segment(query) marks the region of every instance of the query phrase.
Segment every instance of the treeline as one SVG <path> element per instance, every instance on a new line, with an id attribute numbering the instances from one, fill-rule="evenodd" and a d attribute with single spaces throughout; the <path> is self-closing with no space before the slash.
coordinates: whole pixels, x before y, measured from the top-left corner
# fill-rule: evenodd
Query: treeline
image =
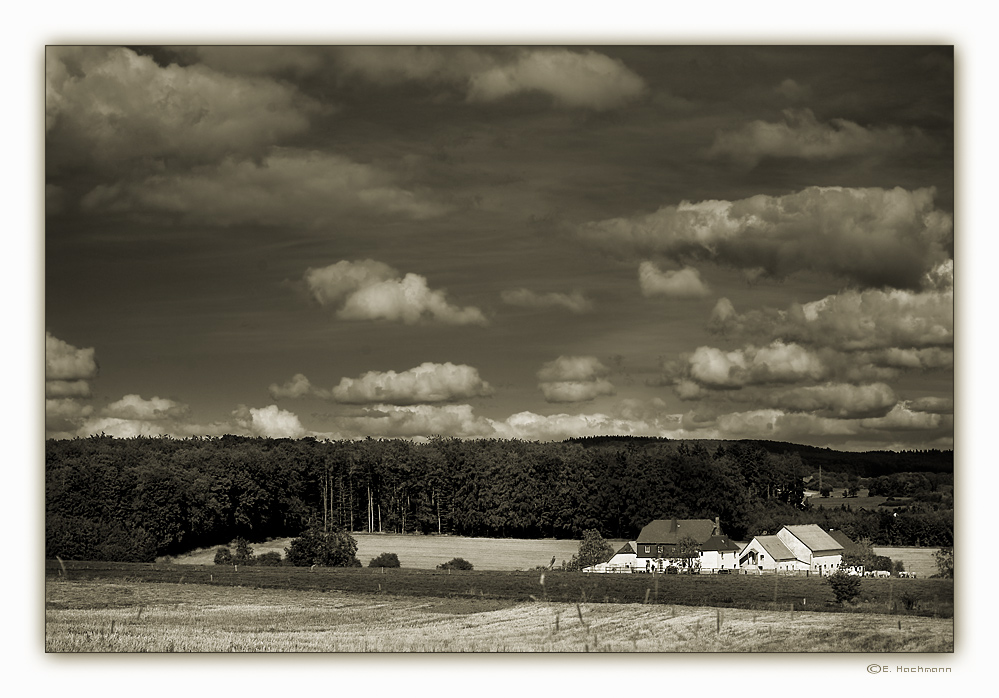
<path id="1" fill-rule="evenodd" d="M 835 518 L 837 527 L 881 544 L 947 544 L 946 512 L 914 511 L 904 515 L 921 519 L 920 525 L 899 529 L 901 516 L 882 521 L 877 512 L 807 510 L 801 503 L 807 469 L 796 452 L 771 453 L 754 444 L 724 443 L 710 450 L 700 442 L 639 441 L 587 446 L 574 442 L 551 443 L 436 438 L 425 444 L 401 440 L 329 441 L 250 438 L 231 436 L 189 439 L 96 437 L 46 442 L 46 555 L 51 558 L 143 561 L 243 538 L 253 540 L 296 535 L 309 526 L 364 531 L 532 538 L 579 538 L 586 529 L 597 529 L 604 537 L 632 539 L 650 519 L 719 517 L 727 534 L 738 540 L 789 523 L 824 523 Z"/>

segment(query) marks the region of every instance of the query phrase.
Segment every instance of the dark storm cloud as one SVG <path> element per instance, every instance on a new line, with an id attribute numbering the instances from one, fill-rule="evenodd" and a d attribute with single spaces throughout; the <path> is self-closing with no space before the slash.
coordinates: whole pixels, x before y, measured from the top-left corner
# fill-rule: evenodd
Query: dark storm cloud
<path id="1" fill-rule="evenodd" d="M 580 227 L 578 233 L 586 240 L 602 246 L 636 254 L 660 253 L 680 261 L 687 259 L 705 259 L 744 269 L 761 269 L 776 279 L 803 271 L 828 273 L 870 287 L 918 288 L 925 274 L 949 257 L 945 249 L 952 237 L 952 216 L 934 207 L 932 188 L 909 192 L 903 189 L 815 187 L 778 197 L 761 195 L 735 201 L 712 200 L 661 207 L 656 213 L 593 222 Z"/>

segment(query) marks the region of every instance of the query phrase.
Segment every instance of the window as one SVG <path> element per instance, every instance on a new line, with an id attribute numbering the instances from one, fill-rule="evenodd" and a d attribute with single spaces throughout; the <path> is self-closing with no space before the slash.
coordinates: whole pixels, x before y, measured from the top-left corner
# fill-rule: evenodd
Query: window
<path id="1" fill-rule="evenodd" d="M 644 547 L 644 551 L 646 554 L 650 553 L 650 547 L 651 546 L 647 545 L 645 546 Z"/>
<path id="2" fill-rule="evenodd" d="M 659 545 L 657 549 L 658 554 L 661 555 L 663 551 L 663 546 L 661 545 Z"/>

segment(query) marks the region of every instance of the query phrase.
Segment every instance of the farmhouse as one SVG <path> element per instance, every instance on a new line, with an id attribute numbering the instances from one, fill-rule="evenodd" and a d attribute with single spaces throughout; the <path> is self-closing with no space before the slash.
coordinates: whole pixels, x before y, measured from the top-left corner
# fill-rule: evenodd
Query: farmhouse
<path id="1" fill-rule="evenodd" d="M 756 536 L 739 555 L 739 566 L 744 569 L 789 571 L 794 570 L 816 572 L 820 574 L 832 573 L 839 567 L 845 546 L 835 538 L 816 524 L 785 526 L 774 536 Z"/>
<path id="2" fill-rule="evenodd" d="M 688 519 L 654 520 L 643 528 L 636 541 L 636 557 L 639 571 L 662 571 L 669 566 L 692 569 L 715 570 L 725 567 L 733 569 L 737 567 L 736 557 L 740 547 L 722 534 L 718 517 L 713 521 L 705 519 Z"/>

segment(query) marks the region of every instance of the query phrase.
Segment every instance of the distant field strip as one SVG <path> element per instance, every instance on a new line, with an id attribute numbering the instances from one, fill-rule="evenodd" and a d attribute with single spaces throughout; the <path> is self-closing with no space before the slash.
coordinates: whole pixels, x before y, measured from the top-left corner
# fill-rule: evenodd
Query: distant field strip
<path id="1" fill-rule="evenodd" d="M 578 552 L 579 541 L 550 539 L 534 540 L 491 538 L 473 538 L 453 536 L 431 536 L 367 533 L 352 533 L 358 544 L 357 557 L 365 567 L 372 558 L 384 552 L 397 553 L 402 568 L 431 569 L 455 557 L 461 557 L 472 563 L 477 570 L 529 570 L 539 566 L 548 566 L 554 556 L 558 567 L 563 560 L 567 561 Z M 177 557 L 174 562 L 180 564 L 213 564 L 215 548 Z M 284 549 L 290 545 L 291 538 L 252 544 L 255 555 L 274 550 L 284 556 Z M 615 553 L 626 541 L 609 541 Z"/>
<path id="2" fill-rule="evenodd" d="M 448 599 L 154 583 L 48 580 L 46 587 L 46 652 L 712 652 L 952 652 L 954 644 L 953 622 L 949 619 L 871 614 L 764 611 L 659 605 L 522 602 L 484 599 Z"/>

